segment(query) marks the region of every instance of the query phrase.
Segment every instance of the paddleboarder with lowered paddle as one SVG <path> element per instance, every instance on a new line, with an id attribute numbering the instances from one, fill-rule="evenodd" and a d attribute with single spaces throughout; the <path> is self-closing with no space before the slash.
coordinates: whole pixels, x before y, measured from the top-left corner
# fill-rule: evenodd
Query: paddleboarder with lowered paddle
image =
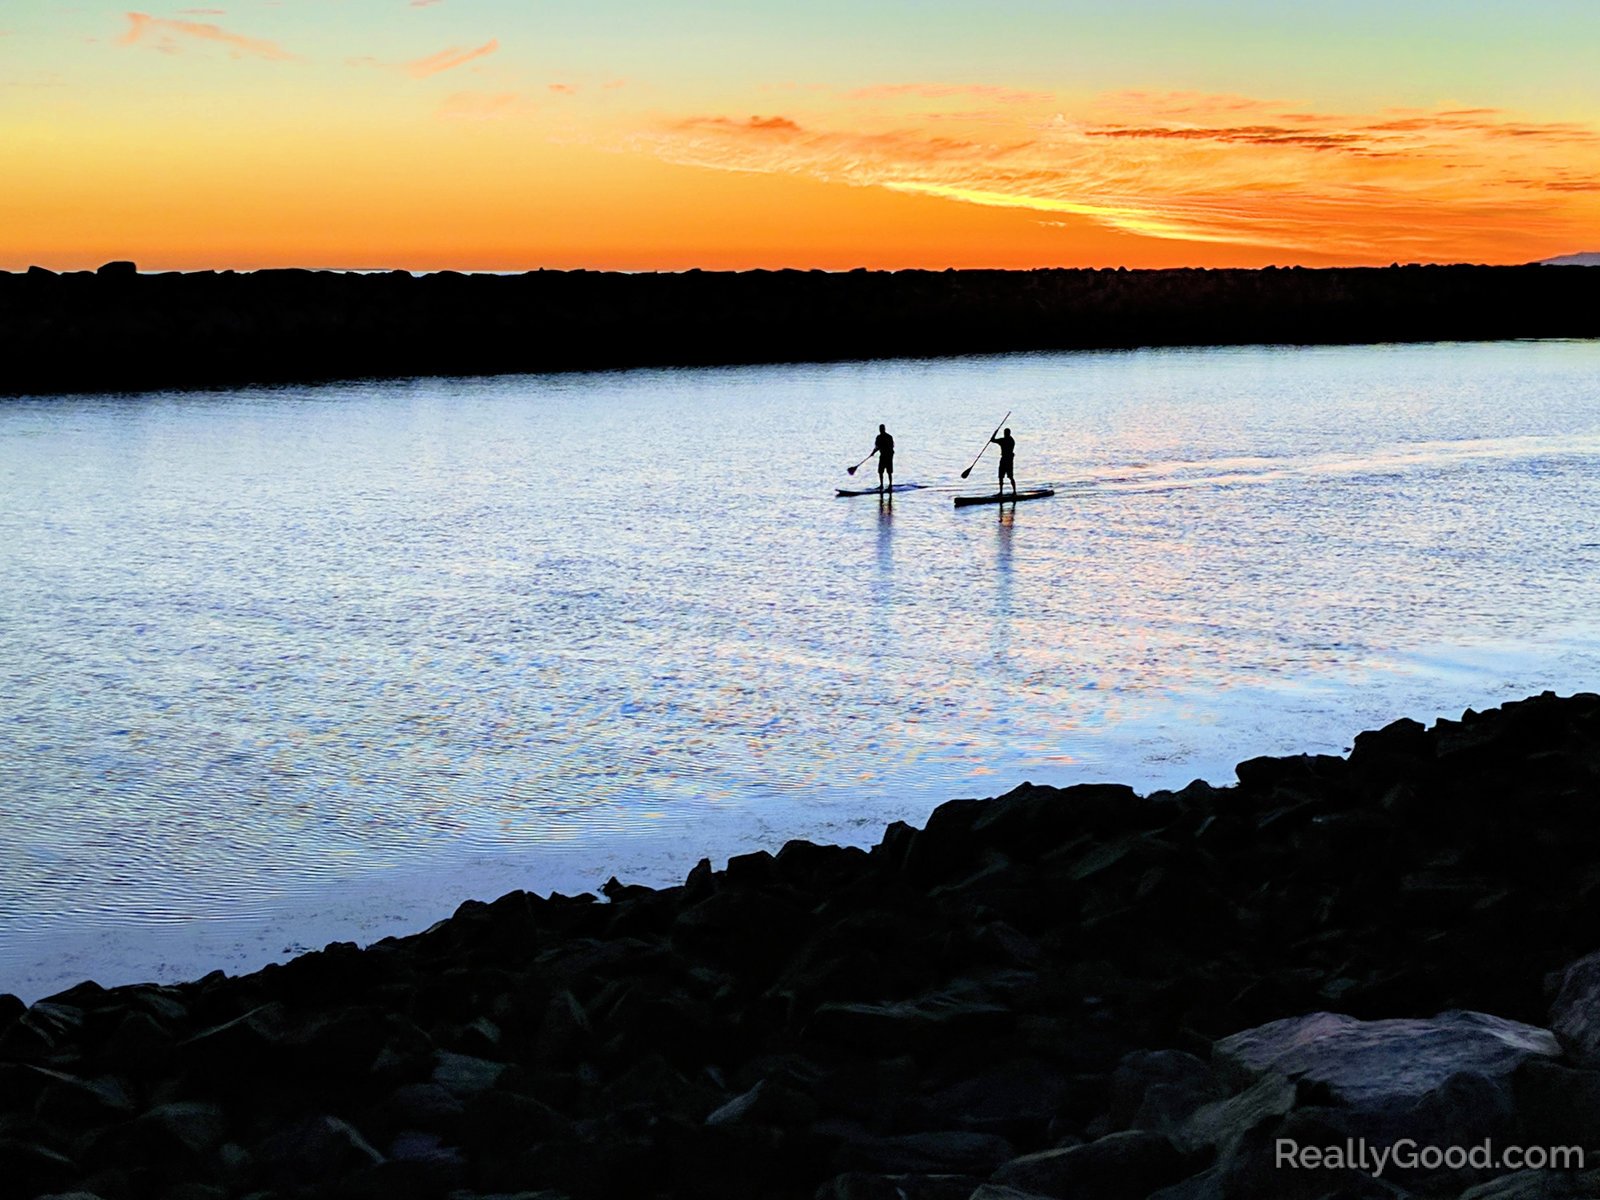
<path id="1" fill-rule="evenodd" d="M 895 445 L 893 437 L 887 433 L 885 424 L 880 423 L 873 450 L 857 464 L 846 468 L 847 474 L 854 475 L 858 468 L 874 456 L 878 457 L 879 492 L 893 491 L 893 464 Z"/>
<path id="2" fill-rule="evenodd" d="M 893 491 L 893 464 L 895 445 L 893 437 L 887 433 L 885 424 L 880 424 L 878 433 L 875 439 L 874 450 L 878 458 L 879 489 L 885 490 L 885 479 L 887 479 L 887 489 Z"/>

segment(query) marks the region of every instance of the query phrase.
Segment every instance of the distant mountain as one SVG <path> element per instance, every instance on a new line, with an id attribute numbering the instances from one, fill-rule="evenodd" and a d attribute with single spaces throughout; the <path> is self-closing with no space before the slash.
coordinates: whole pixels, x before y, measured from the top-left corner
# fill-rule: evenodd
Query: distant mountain
<path id="1" fill-rule="evenodd" d="M 1580 266 L 1600 266 L 1600 252 L 1582 252 L 1539 260 L 1535 265 Z"/>

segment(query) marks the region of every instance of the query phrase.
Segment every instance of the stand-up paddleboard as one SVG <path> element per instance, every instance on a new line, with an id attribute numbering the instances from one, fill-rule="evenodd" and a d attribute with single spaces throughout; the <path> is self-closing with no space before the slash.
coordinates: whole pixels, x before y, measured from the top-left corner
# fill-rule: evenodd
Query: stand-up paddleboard
<path id="1" fill-rule="evenodd" d="M 954 505 L 958 507 L 985 504 L 1009 503 L 1050 497 L 1056 495 L 1053 488 L 1034 488 L 1011 492 L 1007 492 L 976 496 L 954 496 Z"/>
<path id="2" fill-rule="evenodd" d="M 855 489 L 837 488 L 836 495 L 843 497 L 848 497 L 906 492 L 913 490 L 920 490 L 925 486 L 913 483 L 894 484 L 890 489 L 871 488 Z"/>

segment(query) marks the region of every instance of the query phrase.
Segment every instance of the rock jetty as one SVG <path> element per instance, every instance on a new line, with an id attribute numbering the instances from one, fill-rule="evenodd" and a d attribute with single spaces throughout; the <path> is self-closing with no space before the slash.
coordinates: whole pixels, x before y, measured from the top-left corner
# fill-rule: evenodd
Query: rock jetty
<path id="1" fill-rule="evenodd" d="M 1431 726 L 1405 720 L 1357 737 L 1347 757 L 1254 758 L 1237 766 L 1238 784 L 1139 795 L 1122 786 L 1020 787 L 996 799 L 946 802 L 918 829 L 896 822 L 870 851 L 798 842 L 694 869 L 680 887 L 655 890 L 609 881 L 602 897 L 513 894 L 468 904 L 426 932 L 361 948 L 342 943 L 247 976 L 106 989 L 87 982 L 30 1006 L 0 996 L 0 1192 L 125 1200 L 254 1197 L 792 1198 L 808 1200 L 1096 1200 L 1470 1196 L 1485 1200 L 1600 1195 L 1600 1175 L 1582 1155 L 1553 1164 L 1505 1160 L 1504 1147 L 1600 1147 L 1600 695 L 1545 695 Z M 1348 1148 L 1404 1146 L 1493 1150 L 1493 1158 L 1352 1162 Z M 1281 1162 L 1283 1145 L 1313 1148 L 1316 1166 Z"/>
<path id="2" fill-rule="evenodd" d="M 312 271 L 145 273 L 123 260 L 90 272 L 0 273 L 0 394 L 141 390 L 344 378 L 470 375 L 611 368 L 936 356 L 1024 350 L 1267 343 L 1298 344 L 1600 336 L 1600 272 L 1574 267 L 1397 266 L 1393 268 L 830 272 L 796 270 L 660 274 L 542 271 L 506 276 Z"/>

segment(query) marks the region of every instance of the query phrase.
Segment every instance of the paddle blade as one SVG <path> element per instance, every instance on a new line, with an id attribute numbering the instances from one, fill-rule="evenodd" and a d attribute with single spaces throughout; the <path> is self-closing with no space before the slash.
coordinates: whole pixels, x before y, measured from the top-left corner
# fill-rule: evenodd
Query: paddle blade
<path id="1" fill-rule="evenodd" d="M 972 469 L 970 467 L 961 472 L 960 478 L 965 479 L 969 477 Z"/>
<path id="2" fill-rule="evenodd" d="M 856 466 L 851 466 L 846 468 L 848 474 L 853 476 L 856 472 L 857 468 Z"/>

